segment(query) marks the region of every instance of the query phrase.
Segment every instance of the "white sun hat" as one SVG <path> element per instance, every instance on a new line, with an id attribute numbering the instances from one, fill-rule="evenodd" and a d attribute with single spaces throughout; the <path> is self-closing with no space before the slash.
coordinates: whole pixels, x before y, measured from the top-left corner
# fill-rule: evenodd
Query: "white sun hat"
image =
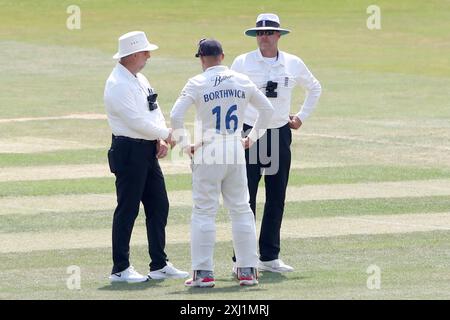
<path id="1" fill-rule="evenodd" d="M 158 46 L 149 42 L 144 32 L 140 31 L 133 31 L 125 34 L 119 37 L 118 42 L 119 51 L 112 57 L 116 60 L 134 53 L 144 51 L 152 51 L 158 49 Z"/>
<path id="2" fill-rule="evenodd" d="M 259 15 L 258 16 L 256 20 L 256 26 L 257 27 L 248 29 L 245 31 L 245 35 L 255 37 L 257 31 L 266 30 L 271 30 L 278 31 L 283 35 L 287 34 L 291 31 L 286 29 L 280 28 L 280 22 L 279 18 L 276 14 L 270 13 L 263 13 Z"/>

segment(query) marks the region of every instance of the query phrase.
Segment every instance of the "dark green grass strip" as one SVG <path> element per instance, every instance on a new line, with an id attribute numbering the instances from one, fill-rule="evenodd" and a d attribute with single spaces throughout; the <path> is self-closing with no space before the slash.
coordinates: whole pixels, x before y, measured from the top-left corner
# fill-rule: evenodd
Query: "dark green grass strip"
<path id="1" fill-rule="evenodd" d="M 28 153 L 24 154 L 18 153 L 0 153 L 0 167 L 21 166 L 31 166 L 54 165 L 92 164 L 93 163 L 106 163 L 107 147 L 103 149 L 93 149 L 71 150 L 66 150 L 37 153 Z"/>
<path id="2" fill-rule="evenodd" d="M 0 182 L 0 197 L 11 196 L 41 196 L 52 195 L 75 194 L 90 194 L 94 193 L 98 194 L 111 193 L 115 192 L 115 177 L 106 177 L 104 178 L 88 178 L 78 179 L 56 180 L 22 181 Z M 191 188 L 191 176 L 188 174 L 181 174 L 177 175 L 165 175 L 166 186 L 168 190 L 187 190 Z"/>
<path id="3" fill-rule="evenodd" d="M 439 179 L 445 179 L 450 178 L 450 169 L 430 168 L 375 166 L 350 166 L 346 167 L 312 168 L 291 170 L 289 185 L 294 186 L 325 184 L 376 182 L 418 180 Z M 56 180 L 22 181 L 0 182 L 0 197 L 9 196 L 28 196 L 70 194 L 111 193 L 115 192 L 114 181 L 114 177 L 108 178 L 88 178 L 78 179 Z M 191 174 L 178 174 L 176 175 L 165 175 L 168 192 L 179 190 L 191 190 Z M 260 186 L 264 185 L 263 178 Z"/>
<path id="4" fill-rule="evenodd" d="M 396 214 L 450 212 L 450 195 L 440 197 L 404 198 L 372 199 L 330 200 L 295 202 L 286 203 L 284 217 L 285 224 L 288 219 L 322 217 Z M 42 213 L 33 215 L 0 215 L 0 233 L 24 232 L 41 232 L 84 229 L 99 229 L 111 227 L 113 209 L 107 211 Z M 188 206 L 170 208 L 168 224 L 189 224 L 192 209 Z M 225 209 L 221 208 L 217 215 L 216 222 L 222 222 L 229 221 L 228 215 Z M 145 213 L 141 211 L 135 225 L 145 226 Z M 257 208 L 257 219 L 261 220 L 263 207 L 261 203 Z"/>
<path id="5" fill-rule="evenodd" d="M 427 168 L 392 166 L 347 166 L 343 167 L 308 168 L 292 170 L 289 180 L 289 185 L 302 185 L 349 183 L 372 182 L 415 180 L 420 180 L 446 178 L 450 178 L 450 169 L 434 168 Z"/>

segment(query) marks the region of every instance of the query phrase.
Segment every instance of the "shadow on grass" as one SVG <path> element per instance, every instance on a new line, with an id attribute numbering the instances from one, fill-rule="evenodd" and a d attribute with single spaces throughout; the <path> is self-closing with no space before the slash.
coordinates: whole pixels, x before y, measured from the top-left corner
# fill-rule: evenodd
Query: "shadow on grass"
<path id="1" fill-rule="evenodd" d="M 195 295 L 199 294 L 201 295 L 205 294 L 222 293 L 247 292 L 266 291 L 266 289 L 260 288 L 257 286 L 240 286 L 236 279 L 234 277 L 230 278 L 217 278 L 216 276 L 215 283 L 215 287 L 210 288 L 206 287 L 205 288 L 193 287 L 185 287 L 184 285 L 184 290 L 171 292 L 167 293 L 170 295 L 176 295 L 183 294 L 181 295 L 191 294 Z"/>
<path id="2" fill-rule="evenodd" d="M 216 281 L 216 286 L 212 288 L 186 288 L 186 290 L 171 292 L 167 293 L 170 295 L 184 295 L 188 294 L 197 295 L 207 295 L 219 293 L 224 293 L 245 292 L 260 292 L 267 291 L 267 289 L 263 289 L 258 287 L 259 286 L 251 287 L 239 286 L 239 283 L 234 286 L 220 287 L 221 283 Z"/>
<path id="3" fill-rule="evenodd" d="M 196 294 L 205 295 L 215 293 L 223 293 L 246 292 L 262 292 L 270 290 L 259 286 L 240 286 L 237 281 L 234 277 L 230 278 L 216 278 L 216 286 L 212 288 L 186 288 L 186 290 L 167 293 L 170 295 L 187 294 Z M 259 280 L 260 285 L 271 284 L 286 281 L 294 281 L 306 279 L 309 277 L 297 276 L 293 274 L 289 276 L 279 273 L 273 273 L 268 272 L 264 273 L 260 273 Z"/>
<path id="4" fill-rule="evenodd" d="M 98 289 L 98 290 L 105 291 L 132 291 L 145 290 L 151 288 L 157 287 L 161 287 L 159 284 L 165 280 L 153 280 L 151 281 L 142 282 L 136 283 L 124 283 L 122 282 L 112 283 L 99 288 Z"/>
<path id="5" fill-rule="evenodd" d="M 292 274 L 292 273 L 287 276 L 285 274 L 279 273 L 267 272 L 263 272 L 259 274 L 259 280 L 261 284 L 267 284 L 276 283 L 284 281 L 301 280 L 309 278 L 310 277 L 301 276 Z"/>

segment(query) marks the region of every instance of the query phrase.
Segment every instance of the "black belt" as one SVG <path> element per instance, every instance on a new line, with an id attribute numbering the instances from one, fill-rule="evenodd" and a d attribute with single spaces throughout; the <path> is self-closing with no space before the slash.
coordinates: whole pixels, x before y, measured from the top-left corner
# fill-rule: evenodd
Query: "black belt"
<path id="1" fill-rule="evenodd" d="M 273 130 L 280 129 L 278 130 L 285 128 L 285 127 L 289 127 L 289 122 L 284 125 L 280 127 L 276 128 L 269 128 L 266 130 Z M 247 126 L 247 129 L 252 128 L 254 127 L 250 125 L 248 125 L 248 124 L 244 122 L 244 125 Z"/>
<path id="2" fill-rule="evenodd" d="M 133 138 L 128 137 L 124 136 L 118 136 L 112 135 L 113 140 L 122 140 L 134 142 L 138 143 L 151 144 L 156 143 L 156 140 L 149 140 Z"/>

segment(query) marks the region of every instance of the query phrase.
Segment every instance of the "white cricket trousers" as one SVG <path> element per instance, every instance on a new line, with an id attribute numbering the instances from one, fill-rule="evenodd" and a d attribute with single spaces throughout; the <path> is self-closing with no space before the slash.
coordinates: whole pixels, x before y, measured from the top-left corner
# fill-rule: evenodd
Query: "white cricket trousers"
<path id="1" fill-rule="evenodd" d="M 214 270 L 213 256 L 216 237 L 216 229 L 215 220 L 219 205 L 219 198 L 222 193 L 224 206 L 228 209 L 232 225 L 232 235 L 237 267 L 256 267 L 258 262 L 256 229 L 254 216 L 249 205 L 249 195 L 247 183 L 246 168 L 245 164 L 193 164 L 193 209 L 191 223 L 191 246 L 192 270 Z"/>

